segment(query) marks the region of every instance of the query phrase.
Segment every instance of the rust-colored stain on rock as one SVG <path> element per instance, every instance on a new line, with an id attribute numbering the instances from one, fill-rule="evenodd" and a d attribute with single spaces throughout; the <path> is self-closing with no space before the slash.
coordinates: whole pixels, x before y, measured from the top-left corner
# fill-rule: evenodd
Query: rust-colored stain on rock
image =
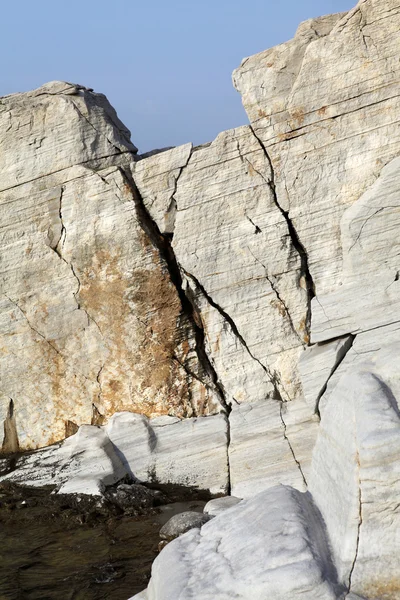
<path id="1" fill-rule="evenodd" d="M 126 410 L 152 416 L 159 414 L 173 414 L 181 417 L 190 416 L 194 413 L 190 401 L 190 390 L 191 378 L 182 367 L 189 351 L 188 344 L 181 344 L 182 332 L 180 320 L 182 310 L 179 298 L 166 267 L 162 262 L 158 251 L 153 246 L 143 231 L 138 236 L 144 257 L 143 266 L 127 270 L 122 249 L 98 249 L 93 255 L 90 263 L 80 276 L 81 284 L 79 299 L 83 307 L 95 320 L 102 334 L 108 353 L 99 377 L 101 392 L 96 406 L 100 413 L 107 417 L 118 411 Z"/>

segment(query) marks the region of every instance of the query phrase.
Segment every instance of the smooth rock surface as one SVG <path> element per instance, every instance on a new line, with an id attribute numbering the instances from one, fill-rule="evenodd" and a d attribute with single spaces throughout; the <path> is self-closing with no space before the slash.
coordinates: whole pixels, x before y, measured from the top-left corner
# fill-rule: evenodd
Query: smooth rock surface
<path id="1" fill-rule="evenodd" d="M 9 480 L 27 486 L 38 486 L 55 485 L 58 493 L 101 495 L 107 485 L 111 485 L 125 477 L 128 473 L 115 448 L 102 428 L 97 426 L 81 426 L 76 434 L 70 437 L 62 443 L 56 444 L 44 449 L 25 454 L 17 458 L 15 470 L 1 477 L 0 480 Z"/>
<path id="2" fill-rule="evenodd" d="M 368 598 L 381 597 L 396 600 L 400 594 L 398 563 L 400 532 L 399 488 L 400 416 L 399 406 L 400 384 L 398 367 L 399 343 L 382 347 L 344 375 L 333 391 L 324 410 L 320 431 L 313 455 L 313 469 L 309 488 L 322 514 L 327 527 L 334 559 L 340 579 L 355 593 Z"/>
<path id="3" fill-rule="evenodd" d="M 147 592 L 146 600 L 170 600 L 195 598 L 199 600 L 229 600 L 233 598 L 251 600 L 299 598 L 335 600 L 338 590 L 321 519 L 309 496 L 284 486 L 277 486 L 241 503 L 216 517 L 199 530 L 192 530 L 168 544 L 153 563 L 152 576 Z"/>
<path id="4" fill-rule="evenodd" d="M 343 331 L 356 333 L 384 326 L 399 320 L 398 281 L 398 259 L 399 243 L 396 233 L 400 224 L 400 158 L 396 158 L 384 167 L 375 183 L 343 214 L 340 225 L 341 229 L 341 244 L 343 251 L 343 265 L 341 286 L 327 295 L 319 295 L 317 300 L 313 300 L 313 316 L 312 339 L 316 341 L 342 334 Z"/>
<path id="5" fill-rule="evenodd" d="M 319 400 L 326 389 L 329 380 L 344 358 L 349 350 L 353 342 L 353 336 L 347 336 L 322 344 L 316 344 L 306 349 L 300 357 L 299 364 L 299 369 L 301 377 L 305 400 L 313 412 L 318 408 Z"/>
<path id="6" fill-rule="evenodd" d="M 119 481 L 126 476 L 142 482 L 180 485 L 209 491 L 213 494 L 226 493 L 228 488 L 227 423 L 223 415 L 180 420 L 175 417 L 164 416 L 149 420 L 146 416 L 129 413 L 116 413 L 106 426 L 81 426 L 76 434 L 59 444 L 21 456 L 17 460 L 16 468 L 7 474 L 0 476 L 0 480 L 8 479 L 22 484 L 35 486 L 56 485 L 60 493 L 80 493 L 101 495 L 105 487 Z"/>
<path id="7" fill-rule="evenodd" d="M 237 497 L 248 498 L 270 487 L 283 483 L 293 486 L 304 491 L 306 483 L 300 466 L 296 461 L 289 440 L 286 436 L 285 427 L 281 411 L 281 403 L 274 401 L 257 402 L 239 406 L 234 406 L 230 418 L 230 435 L 229 458 L 231 481 L 231 493 Z"/>
<path id="8" fill-rule="evenodd" d="M 227 428 L 227 421 L 224 415 L 218 415 L 180 420 L 175 417 L 166 416 L 150 419 L 140 415 L 128 413 L 115 413 L 106 427 L 107 433 L 116 448 L 128 472 L 140 481 L 152 481 L 162 483 L 171 483 L 208 490 L 215 494 L 226 492 L 228 487 Z"/>

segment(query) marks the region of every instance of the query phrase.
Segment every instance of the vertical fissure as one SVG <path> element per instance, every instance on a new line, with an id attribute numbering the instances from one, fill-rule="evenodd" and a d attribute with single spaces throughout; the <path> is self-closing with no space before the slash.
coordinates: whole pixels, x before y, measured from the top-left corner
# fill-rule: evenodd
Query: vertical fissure
<path id="1" fill-rule="evenodd" d="M 359 517 L 357 533 L 356 548 L 354 558 L 349 574 L 348 583 L 347 587 L 348 589 L 346 597 L 350 594 L 351 590 L 353 573 L 355 568 L 358 556 L 359 551 L 360 537 L 361 528 L 363 520 L 362 517 L 362 496 L 360 474 L 360 460 L 359 453 L 357 450 L 356 460 L 358 467 L 358 505 Z"/>
<path id="2" fill-rule="evenodd" d="M 131 173 L 119 167 L 121 174 L 132 192 L 139 224 L 159 253 L 167 267 L 170 279 L 175 288 L 180 302 L 182 314 L 186 316 L 194 333 L 196 353 L 199 363 L 208 380 L 202 380 L 202 384 L 209 389 L 212 383 L 211 388 L 218 398 L 221 407 L 227 418 L 228 458 L 228 481 L 227 485 L 229 493 L 231 486 L 230 481 L 229 458 L 230 429 L 229 416 L 232 408 L 226 398 L 226 394 L 223 386 L 205 348 L 205 333 L 200 316 L 192 299 L 185 293 L 180 268 L 171 244 L 171 236 L 162 234 L 159 228 L 147 210 L 140 193 Z"/>
<path id="3" fill-rule="evenodd" d="M 287 225 L 290 238 L 293 246 L 300 258 L 301 276 L 304 277 L 307 299 L 307 308 L 305 324 L 306 338 L 307 344 L 310 344 L 311 317 L 311 302 L 315 295 L 315 285 L 309 267 L 308 254 L 303 244 L 300 239 L 296 229 L 290 217 L 289 212 L 283 209 L 279 202 L 276 189 L 275 174 L 273 164 L 270 156 L 265 146 L 259 136 L 255 133 L 254 128 L 250 125 L 250 129 L 253 135 L 258 142 L 266 158 L 270 168 L 270 178 L 268 179 L 261 175 L 269 185 L 274 203 L 285 220 Z"/>
<path id="4" fill-rule="evenodd" d="M 307 482 L 303 471 L 300 463 L 296 457 L 294 450 L 290 441 L 287 434 L 287 428 L 286 423 L 283 417 L 283 402 L 281 399 L 280 404 L 280 418 L 282 423 L 283 429 L 283 436 L 287 443 L 293 458 L 294 462 L 295 462 L 303 480 L 305 486 L 307 487 Z"/>
<path id="5" fill-rule="evenodd" d="M 182 166 L 180 168 L 177 175 L 174 180 L 174 189 L 170 197 L 169 205 L 166 212 L 165 219 L 165 230 L 164 237 L 168 237 L 172 240 L 174 232 L 175 226 L 175 222 L 177 210 L 177 202 L 175 196 L 177 192 L 179 180 L 184 170 L 187 166 L 193 153 L 193 148 L 191 148 L 189 155 L 185 164 Z"/>

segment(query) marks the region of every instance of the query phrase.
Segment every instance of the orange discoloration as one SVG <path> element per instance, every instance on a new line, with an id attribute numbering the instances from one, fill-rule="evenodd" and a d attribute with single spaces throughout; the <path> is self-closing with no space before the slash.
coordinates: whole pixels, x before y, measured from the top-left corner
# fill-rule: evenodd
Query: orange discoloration
<path id="1" fill-rule="evenodd" d="M 280 142 L 287 141 L 296 137 L 297 136 L 296 132 L 290 131 L 288 132 L 279 134 L 277 137 Z"/>
<path id="2" fill-rule="evenodd" d="M 249 161 L 247 164 L 248 174 L 251 176 L 256 176 L 257 174 L 253 166 Z"/>
<path id="3" fill-rule="evenodd" d="M 79 296 L 82 306 L 90 315 L 94 315 L 104 338 L 108 351 L 108 355 L 101 373 L 101 412 L 107 417 L 117 411 L 127 410 L 151 416 L 158 414 L 173 414 L 181 417 L 190 416 L 193 412 L 190 400 L 190 389 L 191 379 L 178 362 L 184 362 L 189 351 L 189 342 L 182 343 L 182 330 L 180 326 L 181 306 L 177 292 L 170 280 L 169 272 L 161 261 L 159 254 L 144 233 L 139 233 L 139 239 L 142 250 L 147 258 L 142 268 L 136 268 L 128 272 L 122 249 L 101 249 L 96 252 L 80 277 L 81 285 Z"/>
<path id="4" fill-rule="evenodd" d="M 303 107 L 299 107 L 290 111 L 291 116 L 294 120 L 297 126 L 299 126 L 303 125 L 305 118 L 305 113 Z"/>
<path id="5" fill-rule="evenodd" d="M 308 318 L 304 317 L 300 321 L 298 330 L 303 334 L 303 338 L 304 342 L 308 344 L 310 341 L 310 337 L 306 327 L 307 319 Z"/>
<path id="6" fill-rule="evenodd" d="M 278 310 L 279 314 L 283 317 L 287 316 L 287 314 L 284 306 L 282 302 L 278 300 L 272 300 L 271 303 L 272 306 Z"/>
<path id="7" fill-rule="evenodd" d="M 65 423 L 65 438 L 67 438 L 73 435 L 77 432 L 79 428 L 77 424 L 74 422 L 70 420 L 66 420 Z"/>
<path id="8" fill-rule="evenodd" d="M 381 600 L 399 600 L 400 596 L 400 578 L 393 578 L 386 581 L 371 581 L 360 590 L 357 589 L 357 593 L 362 594 L 366 594 L 370 598 L 375 598 Z"/>

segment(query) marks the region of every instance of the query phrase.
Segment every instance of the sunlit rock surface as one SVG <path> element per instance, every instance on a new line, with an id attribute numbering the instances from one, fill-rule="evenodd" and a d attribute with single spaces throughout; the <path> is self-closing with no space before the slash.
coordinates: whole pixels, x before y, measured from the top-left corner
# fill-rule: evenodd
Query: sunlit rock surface
<path id="1" fill-rule="evenodd" d="M 15 427 L 4 441 L 6 449 L 28 449 L 46 445 L 63 438 L 84 423 L 101 423 L 118 410 L 131 410 L 149 415 L 173 413 L 181 417 L 219 411 L 219 401 L 209 374 L 198 359 L 195 325 L 183 307 L 165 259 L 140 210 L 134 186 L 121 166 L 135 158 L 135 148 L 129 141 L 129 132 L 122 126 L 105 97 L 80 87 L 55 82 L 30 93 L 7 96 L 0 103 L 1 151 L 0 166 L 1 279 L 0 300 L 1 347 L 0 366 L 3 416 L 11 404 Z"/>
<path id="2" fill-rule="evenodd" d="M 139 597 L 151 600 L 249 598 L 315 598 L 399 600 L 398 466 L 400 310 L 399 302 L 400 128 L 399 47 L 400 7 L 392 0 L 361 0 L 351 12 L 322 17 L 301 24 L 293 40 L 244 60 L 233 76 L 251 124 L 221 134 L 212 142 L 196 148 L 190 144 L 140 156 L 106 98 L 82 87 L 55 81 L 33 92 L 5 97 L 0 100 L 0 292 L 0 413 L 4 453 L 54 445 L 6 464 L 4 477 L 17 481 L 47 482 L 51 467 L 58 487 L 100 495 L 107 484 L 125 477 L 190 485 L 220 495 L 232 494 L 245 500 L 217 517 L 199 532 L 190 532 L 165 548 L 155 563 L 150 588 Z M 261 561 L 246 562 L 246 549 L 259 548 Z M 96 455 L 102 475 L 92 468 Z M 289 544 L 285 530 L 294 531 Z"/>
<path id="3" fill-rule="evenodd" d="M 334 568 L 331 562 L 322 520 L 309 496 L 285 486 L 277 486 L 241 503 L 216 517 L 200 529 L 192 530 L 168 544 L 153 564 L 152 576 L 145 600 L 168 600 L 196 598 L 230 600 L 234 598 L 250 600 L 301 598 L 334 600 L 339 589 Z"/>
<path id="4" fill-rule="evenodd" d="M 58 492 L 101 495 L 107 486 L 115 483 L 126 477 L 144 483 L 173 484 L 207 491 L 219 495 L 228 493 L 229 481 L 227 446 L 227 423 L 224 415 L 218 415 L 180 420 L 176 418 L 167 416 L 150 419 L 144 416 L 127 412 L 114 414 L 106 426 L 81 426 L 77 433 L 63 442 L 19 457 L 13 469 L 0 477 L 0 481 L 7 480 L 29 486 L 55 485 Z M 7 459 L 0 461 L 0 470 L 7 471 Z"/>

